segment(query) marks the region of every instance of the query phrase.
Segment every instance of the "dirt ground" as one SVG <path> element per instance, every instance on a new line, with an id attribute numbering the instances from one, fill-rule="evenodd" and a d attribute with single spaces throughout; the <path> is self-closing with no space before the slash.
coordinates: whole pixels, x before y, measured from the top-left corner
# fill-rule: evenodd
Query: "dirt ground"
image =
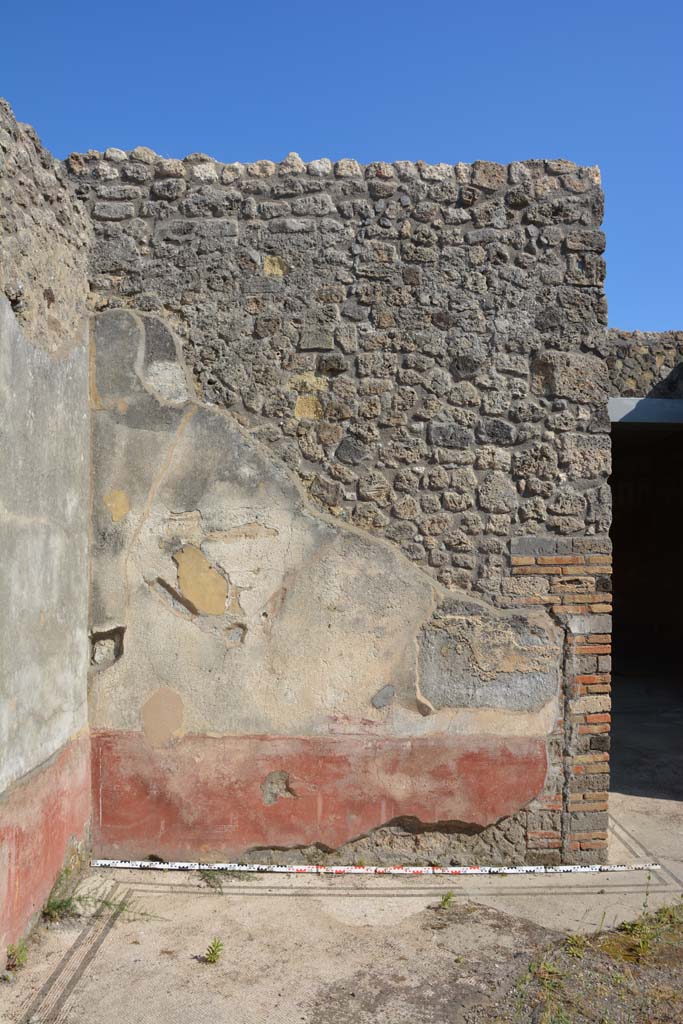
<path id="1" fill-rule="evenodd" d="M 412 877 L 241 875 L 93 870 L 77 892 L 76 916 L 63 916 L 57 904 L 54 921 L 46 920 L 29 941 L 27 961 L 0 990 L 1 1024 L 245 1024 L 268 1021 L 302 1024 L 523 1024 L 629 1024 L 683 1021 L 681 962 L 683 927 L 680 913 L 674 910 L 610 939 L 583 938 L 680 901 L 683 815 L 656 819 L 652 807 L 640 808 L 651 835 L 658 820 L 661 871 L 556 876 Z M 653 850 L 642 846 L 631 829 L 640 822 L 632 808 L 627 829 L 614 819 L 611 846 L 616 860 L 652 860 Z M 205 954 L 214 937 L 224 946 L 216 963 L 206 963 Z"/>
<path id="2" fill-rule="evenodd" d="M 548 946 L 534 959 L 513 987 L 491 1005 L 464 1017 L 469 1024 L 605 1024 L 680 1024 L 683 1018 L 683 906 L 680 902 L 652 913 L 646 912 L 634 921 L 625 923 L 620 929 L 588 936 L 570 936 Z"/>

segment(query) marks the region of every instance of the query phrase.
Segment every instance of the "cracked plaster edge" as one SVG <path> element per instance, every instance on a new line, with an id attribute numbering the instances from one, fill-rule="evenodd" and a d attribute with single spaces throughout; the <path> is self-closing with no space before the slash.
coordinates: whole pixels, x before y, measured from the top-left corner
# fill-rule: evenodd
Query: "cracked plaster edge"
<path id="1" fill-rule="evenodd" d="M 90 312 L 90 350 L 91 394 L 97 396 L 95 362 L 96 347 L 93 329 L 97 318 L 124 313 L 132 318 L 139 331 L 138 353 L 135 364 L 136 377 L 142 382 L 140 371 L 144 352 L 146 320 L 159 322 L 172 336 L 178 361 L 186 379 L 192 379 L 190 397 L 183 403 L 165 401 L 145 388 L 160 406 L 175 408 L 181 416 L 178 426 L 171 436 L 161 464 L 152 483 L 139 521 L 126 548 L 124 585 L 125 589 L 124 611 L 127 617 L 130 592 L 128 570 L 133 547 L 149 515 L 155 497 L 172 467 L 175 453 L 190 422 L 198 412 L 204 411 L 227 420 L 249 446 L 290 485 L 297 499 L 295 511 L 313 522 L 321 522 L 339 535 L 350 535 L 385 550 L 398 560 L 409 573 L 428 587 L 431 607 L 428 615 L 417 625 L 412 641 L 415 653 L 415 661 L 413 670 L 415 709 L 411 714 L 426 717 L 439 716 L 440 721 L 469 713 L 488 713 L 508 717 L 542 717 L 543 727 L 541 734 L 548 737 L 553 727 L 552 711 L 558 707 L 562 688 L 563 655 L 559 668 L 558 694 L 541 708 L 531 712 L 518 712 L 495 708 L 437 708 L 425 697 L 420 688 L 419 645 L 421 632 L 432 620 L 442 601 L 459 600 L 476 605 L 495 619 L 503 622 L 521 616 L 528 622 L 545 618 L 565 637 L 567 628 L 554 616 L 542 609 L 510 608 L 501 609 L 481 597 L 458 588 L 449 589 L 435 579 L 421 566 L 414 563 L 391 541 L 333 516 L 314 506 L 301 481 L 285 462 L 273 454 L 265 443 L 251 433 L 229 409 L 202 400 L 185 360 L 181 342 L 176 329 L 157 313 L 148 313 L 127 307 Z M 93 413 L 106 410 L 99 404 L 91 407 Z"/>

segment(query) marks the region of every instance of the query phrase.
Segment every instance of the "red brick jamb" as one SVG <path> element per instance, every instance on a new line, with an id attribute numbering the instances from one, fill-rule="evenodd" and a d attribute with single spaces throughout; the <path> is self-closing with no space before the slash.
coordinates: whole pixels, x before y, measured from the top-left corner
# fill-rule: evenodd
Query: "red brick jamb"
<path id="1" fill-rule="evenodd" d="M 23 777 L 0 796 L 0 954 L 27 931 L 39 914 L 60 870 L 75 844 L 85 844 L 89 835 L 90 805 L 90 746 L 88 734 L 82 732 L 46 762 Z"/>
<path id="2" fill-rule="evenodd" d="M 608 538 L 586 537 L 572 541 L 561 538 L 527 539 L 513 547 L 512 576 L 541 576 L 548 580 L 547 592 L 518 602 L 545 605 L 565 627 L 564 687 L 562 719 L 559 724 L 562 732 L 562 812 L 559 830 L 542 835 L 529 831 L 528 837 L 529 850 L 559 847 L 563 863 L 601 863 L 607 860 L 611 673 L 611 584 L 612 564 Z"/>

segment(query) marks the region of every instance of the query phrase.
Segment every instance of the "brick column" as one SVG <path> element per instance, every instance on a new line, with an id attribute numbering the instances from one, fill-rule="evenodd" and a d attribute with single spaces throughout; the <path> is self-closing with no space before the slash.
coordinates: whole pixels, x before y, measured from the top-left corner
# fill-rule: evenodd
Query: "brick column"
<path id="1" fill-rule="evenodd" d="M 539 577 L 543 581 L 530 596 L 515 599 L 515 604 L 542 605 L 552 612 L 565 630 L 564 680 L 560 719 L 549 743 L 551 772 L 555 755 L 561 763 L 561 771 L 555 785 L 561 785 L 561 795 L 548 795 L 549 804 L 561 806 L 557 828 L 534 828 L 534 814 L 529 814 L 528 845 L 530 861 L 538 858 L 538 851 L 560 850 L 562 863 L 605 862 L 607 857 L 607 835 L 609 775 L 611 665 L 611 580 L 612 566 L 608 537 L 562 538 L 518 538 L 512 545 L 512 577 Z M 548 854 L 540 859 L 548 863 Z"/>

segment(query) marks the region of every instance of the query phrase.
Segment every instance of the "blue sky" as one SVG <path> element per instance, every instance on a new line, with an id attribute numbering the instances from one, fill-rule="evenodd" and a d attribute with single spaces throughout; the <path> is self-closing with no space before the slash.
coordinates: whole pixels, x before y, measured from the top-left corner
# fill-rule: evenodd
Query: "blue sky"
<path id="1" fill-rule="evenodd" d="M 46 145 L 60 158 L 72 151 L 144 145 L 171 157 L 201 150 L 223 161 L 281 158 L 292 149 L 306 158 L 350 156 L 363 161 L 405 159 L 452 162 L 485 159 L 504 162 L 533 157 L 563 157 L 601 167 L 607 198 L 607 286 L 611 326 L 645 330 L 683 329 L 683 134 L 681 130 L 683 6 L 676 2 L 616 0 L 475 3 L 333 0 L 246 3 L 125 0 L 110 4 L 37 0 L 4 9 L 0 93 L 10 101 L 18 118 L 32 123 Z"/>

